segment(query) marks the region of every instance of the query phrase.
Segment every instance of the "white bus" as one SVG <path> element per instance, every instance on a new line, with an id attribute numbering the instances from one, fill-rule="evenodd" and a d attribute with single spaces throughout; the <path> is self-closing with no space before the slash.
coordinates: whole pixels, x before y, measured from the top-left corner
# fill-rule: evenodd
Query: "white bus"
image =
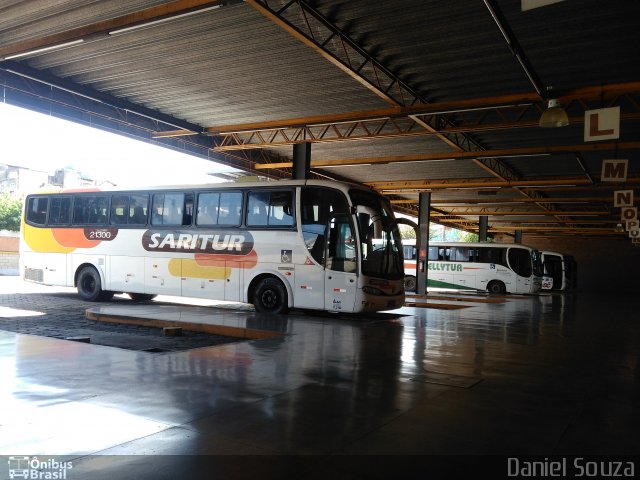
<path id="1" fill-rule="evenodd" d="M 451 242 L 429 241 L 427 287 L 451 289 L 466 289 L 487 291 L 493 293 L 535 294 L 541 290 L 543 272 L 540 252 L 528 246 L 516 244 Z M 415 283 L 417 253 L 414 240 L 404 240 L 403 243 L 405 262 L 405 284 L 407 290 L 413 290 Z"/>
<path id="2" fill-rule="evenodd" d="M 116 293 L 128 293 L 133 300 L 148 300 L 159 294 L 253 303 L 259 312 L 285 313 L 292 307 L 347 312 L 377 311 L 398 308 L 404 304 L 403 266 L 400 234 L 388 199 L 368 189 L 338 182 L 287 181 L 150 188 L 142 190 L 85 191 L 73 190 L 31 194 L 25 200 L 20 247 L 20 268 L 23 279 L 43 284 L 75 287 L 85 301 L 108 300 Z"/>
<path id="3" fill-rule="evenodd" d="M 541 255 L 544 268 L 544 280 L 542 284 L 542 289 L 547 290 L 564 291 L 572 289 L 577 286 L 577 265 L 573 256 L 551 251 L 541 251 Z"/>

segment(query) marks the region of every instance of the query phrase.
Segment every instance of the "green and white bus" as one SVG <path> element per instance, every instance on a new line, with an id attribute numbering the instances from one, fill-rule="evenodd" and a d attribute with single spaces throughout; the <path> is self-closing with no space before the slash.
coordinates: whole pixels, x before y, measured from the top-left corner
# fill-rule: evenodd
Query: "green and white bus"
<path id="1" fill-rule="evenodd" d="M 518 244 L 451 242 L 429 241 L 427 287 L 464 290 L 465 289 L 486 291 L 493 293 L 535 294 L 541 290 L 543 272 L 540 252 L 533 248 Z M 405 263 L 405 270 L 407 290 L 412 290 L 415 283 L 417 253 L 414 240 L 403 240 Z"/>
<path id="2" fill-rule="evenodd" d="M 20 246 L 20 272 L 25 280 L 51 285 L 75 286 L 83 300 L 109 300 L 116 293 L 127 293 L 134 300 L 149 300 L 158 294 L 253 303 L 259 312 L 285 313 L 292 307 L 347 312 L 381 311 L 401 307 L 404 302 L 402 245 L 394 214 L 386 198 L 366 188 L 340 182 L 287 180 L 270 182 L 210 184 L 125 190 L 63 190 L 30 194 L 25 200 Z"/>

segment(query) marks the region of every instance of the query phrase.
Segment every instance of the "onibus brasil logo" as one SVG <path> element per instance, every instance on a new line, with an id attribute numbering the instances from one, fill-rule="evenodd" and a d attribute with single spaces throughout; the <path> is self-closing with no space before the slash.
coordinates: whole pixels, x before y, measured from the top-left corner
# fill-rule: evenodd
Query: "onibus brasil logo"
<path id="1" fill-rule="evenodd" d="M 8 460 L 9 470 L 9 479 L 21 478 L 26 479 L 51 480 L 63 480 L 67 479 L 67 470 L 74 468 L 71 461 L 64 462 L 49 458 L 45 460 L 41 460 L 37 457 L 21 456 L 9 456 Z"/>

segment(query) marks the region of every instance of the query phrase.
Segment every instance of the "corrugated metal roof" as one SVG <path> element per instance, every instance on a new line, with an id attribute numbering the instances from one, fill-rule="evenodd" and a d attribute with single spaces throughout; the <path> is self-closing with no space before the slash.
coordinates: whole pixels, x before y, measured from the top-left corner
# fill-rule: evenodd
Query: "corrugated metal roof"
<path id="1" fill-rule="evenodd" d="M 16 89 L 8 77 L 12 64 L 28 67 L 49 79 L 62 79 L 66 93 L 75 85 L 126 103 L 124 111 L 142 110 L 143 116 L 153 118 L 153 111 L 176 119 L 175 124 L 199 125 L 199 142 L 175 142 L 171 148 L 189 147 L 198 152 L 223 138 L 215 134 L 207 136 L 206 128 L 250 124 L 262 132 L 263 151 L 221 151 L 210 158 L 242 159 L 242 165 L 292 158 L 292 141 L 286 142 L 258 122 L 289 123 L 287 134 L 297 141 L 310 138 L 308 132 L 294 130 L 314 123 L 335 125 L 323 142 L 312 144 L 313 171 L 364 183 L 429 180 L 490 181 L 580 177 L 598 181 L 603 158 L 630 158 L 629 175 L 640 176 L 636 142 L 640 136 L 640 65 L 637 61 L 640 45 L 640 2 L 565 1 L 523 12 L 519 0 L 468 1 L 398 0 L 387 2 L 364 0 L 270 0 L 269 6 L 282 10 L 282 19 L 291 25 L 278 25 L 247 3 L 233 0 L 218 8 L 112 35 L 97 24 L 138 12 L 150 13 L 154 7 L 182 7 L 182 2 L 133 0 L 129 2 L 74 0 L 0 3 L 0 49 L 17 46 L 19 55 L 0 63 L 0 79 L 6 88 Z M 444 156 L 462 151 L 517 151 L 584 145 L 582 120 L 585 110 L 620 105 L 623 117 L 619 147 L 567 150 L 547 156 L 514 156 L 504 153 L 493 160 L 448 159 Z M 485 109 L 486 98 L 535 93 L 537 86 L 543 88 L 542 97 L 553 94 L 561 97 L 588 89 L 602 88 L 601 100 L 594 94 L 586 101 L 576 93 L 567 108 L 573 124 L 565 128 L 543 129 L 536 126 L 544 100 L 534 95 L 510 111 Z M 388 74 L 427 102 L 447 106 L 445 117 L 410 117 L 392 101 L 401 98 L 397 84 L 384 84 Z M 521 191 L 503 187 L 494 199 L 518 196 L 576 197 L 599 196 L 605 198 L 613 192 L 594 185 Z M 34 43 L 53 35 L 58 38 L 81 27 L 89 29 L 81 44 L 39 52 Z M 19 95 L 34 100 L 22 103 L 60 102 L 24 86 Z M 469 191 L 433 190 L 434 199 L 469 198 Z M 348 121 L 389 116 L 397 123 L 349 125 Z M 92 106 L 69 100 L 64 108 L 91 113 Z M 619 95 L 603 93 L 612 84 L 627 84 Z M 438 132 L 454 129 L 457 133 L 425 133 L 424 119 Z M 124 114 L 118 124 L 139 121 Z M 340 129 L 341 141 L 326 142 Z M 340 161 L 342 166 L 326 167 L 325 161 Z M 337 63 L 351 61 L 352 72 Z M 340 42 L 340 33 L 354 43 Z M 367 82 L 382 84 L 379 92 Z M 190 9 L 199 2 L 183 2 Z M 413 193 L 397 193 L 413 200 Z M 476 107 L 475 113 L 458 111 Z M 259 142 L 255 135 L 244 141 Z M 386 112 L 376 117 L 371 110 Z"/>

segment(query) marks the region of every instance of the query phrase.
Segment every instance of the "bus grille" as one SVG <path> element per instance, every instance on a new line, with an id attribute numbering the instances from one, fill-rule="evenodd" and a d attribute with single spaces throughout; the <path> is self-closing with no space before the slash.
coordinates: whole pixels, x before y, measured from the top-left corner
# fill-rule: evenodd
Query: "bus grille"
<path id="1" fill-rule="evenodd" d="M 28 280 L 42 283 L 43 281 L 43 270 L 41 269 L 37 269 L 27 268 L 26 267 L 24 276 L 25 280 Z"/>

